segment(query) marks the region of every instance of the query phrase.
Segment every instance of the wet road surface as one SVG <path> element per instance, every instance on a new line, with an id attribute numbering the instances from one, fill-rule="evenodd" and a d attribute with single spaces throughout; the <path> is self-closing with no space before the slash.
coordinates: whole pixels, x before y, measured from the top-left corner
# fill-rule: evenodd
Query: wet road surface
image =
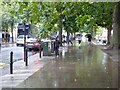
<path id="1" fill-rule="evenodd" d="M 13 57 L 14 61 L 22 60 L 24 57 L 24 47 L 17 47 L 15 46 L 11 47 L 1 48 L 1 54 L 2 52 L 1 61 L 3 63 L 9 64 L 10 60 L 10 52 L 13 51 Z M 28 51 L 28 56 L 34 55 L 36 52 L 32 51 Z"/>
<path id="2" fill-rule="evenodd" d="M 101 51 L 98 47 L 94 46 L 83 45 L 81 48 L 75 47 L 68 47 L 63 48 L 62 52 L 60 53 L 59 57 L 54 59 L 37 72 L 31 76 L 17 87 L 18 88 L 117 88 L 118 86 L 118 64 L 117 62 L 113 62 L 105 53 Z"/>
<path id="3" fill-rule="evenodd" d="M 3 55 L 0 55 L 0 63 L 4 63 L 4 65 L 0 67 L 0 69 L 1 75 L 0 76 L 3 76 L 4 75 L 9 73 L 9 69 L 10 59 L 10 52 L 13 51 L 13 62 L 17 62 L 17 61 L 25 59 L 24 58 L 24 47 L 18 47 L 14 45 L 15 46 L 7 47 L 7 46 L 1 49 L 1 54 Z M 28 57 L 29 57 L 39 52 L 37 51 L 28 51 Z"/>

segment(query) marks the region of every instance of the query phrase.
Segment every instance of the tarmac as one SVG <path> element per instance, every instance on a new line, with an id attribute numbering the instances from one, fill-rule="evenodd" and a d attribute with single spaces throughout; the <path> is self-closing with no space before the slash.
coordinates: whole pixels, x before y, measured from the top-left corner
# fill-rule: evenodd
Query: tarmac
<path id="1" fill-rule="evenodd" d="M 0 49 L 3 48 L 12 47 L 16 45 L 15 43 L 1 43 L 1 45 Z M 1 60 L 2 60 L 1 54 L 2 56 L 1 49 L 0 51 L 0 69 L 1 69 L 7 66 L 8 64 L 4 63 L 3 64 Z M 1 76 L 1 75 L 0 74 L 0 76 Z"/>
<path id="2" fill-rule="evenodd" d="M 1 80 L 0 84 L 3 89 L 6 88 L 112 88 L 110 87 L 114 88 L 118 87 L 118 75 L 117 71 L 118 73 L 117 63 L 112 61 L 109 57 L 108 55 L 101 51 L 98 47 L 94 46 L 94 45 L 90 47 L 83 44 L 81 47 L 75 46 L 77 47 L 71 46 L 61 47 L 60 50 L 60 54 L 58 57 L 52 56 L 42 56 L 42 58 L 39 58 L 39 53 L 29 57 L 28 60 L 29 61 L 28 66 L 25 66 L 25 64 L 24 60 L 18 61 L 14 63 L 14 67 L 13 74 L 8 74 L 1 76 Z"/>

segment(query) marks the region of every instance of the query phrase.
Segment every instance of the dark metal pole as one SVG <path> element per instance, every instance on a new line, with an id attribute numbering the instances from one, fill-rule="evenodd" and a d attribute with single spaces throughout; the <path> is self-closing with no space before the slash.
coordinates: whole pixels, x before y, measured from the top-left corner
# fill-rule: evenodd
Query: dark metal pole
<path id="1" fill-rule="evenodd" d="M 41 46 L 40 44 L 39 51 L 39 56 L 41 59 Z"/>
<path id="2" fill-rule="evenodd" d="M 24 22 L 24 61 L 26 61 L 26 55 L 25 54 L 26 50 L 25 49 L 26 49 L 26 45 L 25 44 L 26 44 L 26 40 L 25 29 L 25 24 Z"/>
<path id="3" fill-rule="evenodd" d="M 26 43 L 26 38 L 25 25 L 25 21 L 24 23 L 24 57 L 25 65 L 28 66 L 27 61 L 27 56 Z"/>
<path id="4" fill-rule="evenodd" d="M 27 49 L 27 45 L 26 47 L 26 51 L 25 52 L 26 58 L 25 62 L 26 60 L 26 66 L 28 66 L 28 56 Z"/>
<path id="5" fill-rule="evenodd" d="M 13 52 L 10 52 L 10 74 L 13 74 Z"/>
<path id="6" fill-rule="evenodd" d="M 25 28 L 26 23 L 24 23 L 24 57 L 25 65 L 28 66 L 28 63 L 27 56 L 28 58 L 27 53 L 27 47 L 26 44 L 27 46 L 26 41 L 26 30 L 25 32 L 26 28 L 26 26 Z"/>

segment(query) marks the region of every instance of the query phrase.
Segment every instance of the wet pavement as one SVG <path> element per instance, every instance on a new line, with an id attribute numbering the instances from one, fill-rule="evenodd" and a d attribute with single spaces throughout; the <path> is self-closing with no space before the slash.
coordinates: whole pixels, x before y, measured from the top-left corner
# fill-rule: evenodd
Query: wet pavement
<path id="1" fill-rule="evenodd" d="M 118 63 L 110 59 L 107 54 L 103 52 L 96 46 L 92 46 L 85 44 L 83 44 L 80 48 L 78 47 L 63 47 L 61 51 L 60 49 L 60 56 L 53 59 L 42 68 L 39 70 L 16 87 L 17 88 L 117 88 L 118 86 Z"/>
<path id="2" fill-rule="evenodd" d="M 16 46 L 16 44 L 14 43 L 3 43 L 2 41 L 2 45 L 1 48 L 12 47 Z"/>
<path id="3" fill-rule="evenodd" d="M 1 81 L 0 83 L 0 87 L 5 88 L 10 88 L 6 90 L 8 90 L 15 87 L 25 80 L 30 76 L 32 75 L 40 69 L 46 64 L 50 61 L 51 61 L 52 58 L 55 58 L 53 56 L 48 58 L 49 57 L 45 57 L 39 58 L 39 54 L 38 53 L 34 55 L 29 57 L 28 60 L 28 66 L 25 66 L 25 62 L 22 60 L 15 62 L 13 66 L 13 74 L 10 74 L 9 66 L 7 72 L 9 73 L 1 76 L 0 77 Z M 1 73 L 3 74 L 4 69 Z"/>

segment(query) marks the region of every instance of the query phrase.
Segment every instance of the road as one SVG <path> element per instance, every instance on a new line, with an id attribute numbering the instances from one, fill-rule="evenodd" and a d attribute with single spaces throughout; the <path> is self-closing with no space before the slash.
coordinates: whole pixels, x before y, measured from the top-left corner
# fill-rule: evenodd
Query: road
<path id="1" fill-rule="evenodd" d="M 1 62 L 4 63 L 8 64 L 10 60 L 10 52 L 13 51 L 13 57 L 14 61 L 22 60 L 24 57 L 24 48 L 22 47 L 12 46 L 14 47 L 9 47 L 1 48 L 1 54 L 2 54 L 1 58 Z M 30 51 L 28 51 L 28 56 L 34 55 L 36 52 Z"/>
<path id="2" fill-rule="evenodd" d="M 13 61 L 15 62 L 21 60 L 25 59 L 24 58 L 24 47 L 18 47 L 15 45 L 11 46 L 5 46 L 1 48 L 1 52 L 0 57 L 1 58 L 0 61 L 0 72 L 2 72 L 0 76 L 4 75 L 9 73 L 9 68 L 7 64 L 11 63 L 10 62 L 10 52 L 13 51 Z M 33 55 L 37 53 L 38 52 L 32 51 L 28 51 L 28 57 Z"/>

